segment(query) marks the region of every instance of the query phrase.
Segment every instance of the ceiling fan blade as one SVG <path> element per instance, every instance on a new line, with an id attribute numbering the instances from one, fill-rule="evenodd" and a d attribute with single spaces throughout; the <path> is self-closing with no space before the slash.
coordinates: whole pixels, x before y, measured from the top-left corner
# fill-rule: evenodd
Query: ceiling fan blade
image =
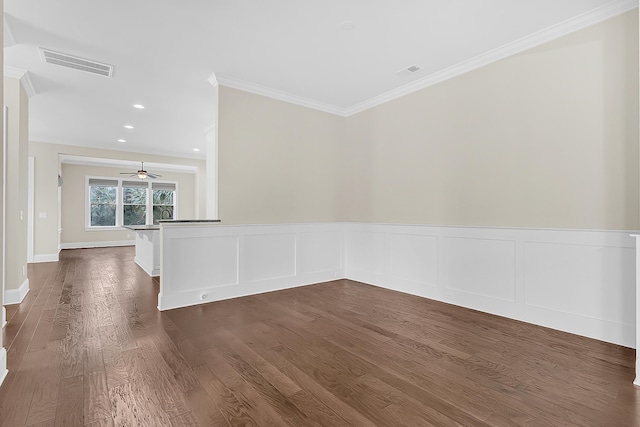
<path id="1" fill-rule="evenodd" d="M 151 173 L 147 173 L 147 176 L 153 179 L 155 179 L 159 177 L 162 177 L 162 175 Z"/>

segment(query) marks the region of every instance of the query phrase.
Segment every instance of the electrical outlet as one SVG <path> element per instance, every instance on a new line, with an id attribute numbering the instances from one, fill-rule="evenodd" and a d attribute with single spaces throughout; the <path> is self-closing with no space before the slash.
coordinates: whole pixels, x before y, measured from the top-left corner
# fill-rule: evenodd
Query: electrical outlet
<path id="1" fill-rule="evenodd" d="M 20 210 L 19 213 L 19 219 L 22 220 L 24 219 L 24 214 L 23 210 Z"/>
<path id="2" fill-rule="evenodd" d="M 26 274 L 26 267 L 24 264 L 22 267 L 22 275 L 25 276 Z"/>

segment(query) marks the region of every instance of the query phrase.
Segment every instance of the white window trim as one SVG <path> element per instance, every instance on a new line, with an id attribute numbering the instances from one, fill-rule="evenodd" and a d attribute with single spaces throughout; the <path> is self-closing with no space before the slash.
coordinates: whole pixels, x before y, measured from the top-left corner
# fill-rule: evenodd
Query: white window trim
<path id="1" fill-rule="evenodd" d="M 123 182 L 133 180 L 128 178 L 101 176 L 85 176 L 85 231 L 122 231 L 126 230 L 123 224 L 123 208 L 124 204 L 122 198 L 122 194 Z M 90 196 L 90 190 L 89 181 L 95 179 L 117 181 L 118 185 L 116 191 L 116 225 L 112 226 L 91 226 L 91 219 Z M 153 223 L 152 183 L 170 184 L 175 185 L 173 205 L 174 209 L 173 214 L 175 220 L 178 216 L 178 201 L 179 187 L 178 182 L 165 180 L 148 180 L 147 183 L 148 188 L 147 195 L 147 201 L 146 224 L 151 226 Z"/>

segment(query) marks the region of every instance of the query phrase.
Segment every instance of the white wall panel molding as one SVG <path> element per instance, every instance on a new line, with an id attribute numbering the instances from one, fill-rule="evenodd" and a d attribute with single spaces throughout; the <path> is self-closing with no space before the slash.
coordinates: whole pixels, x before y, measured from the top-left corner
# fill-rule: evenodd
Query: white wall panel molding
<path id="1" fill-rule="evenodd" d="M 625 231 L 603 231 L 404 225 L 351 223 L 345 226 L 345 276 L 350 279 L 491 313 L 630 347 L 635 347 L 635 243 Z"/>
<path id="2" fill-rule="evenodd" d="M 25 279 L 18 289 L 6 289 L 4 297 L 4 305 L 8 305 L 19 304 L 24 300 L 29 291 L 29 279 Z"/>
<path id="3" fill-rule="evenodd" d="M 163 310 L 316 283 L 344 277 L 344 223 L 325 223 L 321 224 L 250 225 L 223 225 L 219 224 L 199 225 L 162 224 L 161 229 L 162 236 L 161 285 L 157 308 Z"/>
<path id="4" fill-rule="evenodd" d="M 162 275 L 159 308 L 163 310 L 316 283 L 344 277 L 370 284 L 635 348 L 635 243 L 625 231 L 548 230 L 542 229 L 371 224 L 359 223 L 322 223 L 324 224 L 162 226 Z"/>
<path id="5" fill-rule="evenodd" d="M 6 350 L 4 347 L 0 347 L 0 384 L 1 386 L 8 373 L 7 366 L 7 355 Z"/>

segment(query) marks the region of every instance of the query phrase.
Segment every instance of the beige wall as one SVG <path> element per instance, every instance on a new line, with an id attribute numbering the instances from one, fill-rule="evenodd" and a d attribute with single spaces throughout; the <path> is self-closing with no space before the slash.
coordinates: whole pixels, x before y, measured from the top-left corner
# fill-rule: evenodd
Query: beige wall
<path id="1" fill-rule="evenodd" d="M 195 202 L 197 206 L 195 210 L 197 218 L 204 218 L 205 201 L 205 162 L 201 160 L 171 157 L 120 151 L 99 149 L 67 145 L 53 144 L 31 141 L 29 145 L 29 154 L 34 157 L 35 174 L 34 185 L 35 189 L 34 206 L 34 252 L 36 259 L 40 256 L 50 256 L 58 253 L 58 215 L 57 176 L 60 169 L 59 155 L 63 154 L 79 156 L 138 161 L 142 158 L 148 162 L 194 166 L 198 168 L 195 179 Z M 48 214 L 46 219 L 38 218 L 41 212 Z"/>
<path id="2" fill-rule="evenodd" d="M 219 216 L 224 223 L 274 223 L 340 221 L 343 217 L 342 191 L 344 164 L 343 138 L 345 118 L 222 86 L 219 93 L 219 172 Z"/>
<path id="3" fill-rule="evenodd" d="M 61 243 L 103 242 L 131 240 L 132 244 L 135 240 L 135 235 L 129 230 L 116 231 L 112 230 L 106 231 L 86 231 L 85 226 L 87 222 L 85 215 L 86 193 L 86 176 L 122 178 L 121 172 L 130 172 L 131 169 L 120 169 L 105 167 L 86 166 L 70 164 L 62 164 L 62 177 L 64 182 L 62 188 L 62 228 Z M 162 178 L 157 182 L 177 182 L 177 208 L 175 219 L 193 219 L 197 216 L 195 211 L 196 197 L 195 174 L 161 171 Z"/>
<path id="4" fill-rule="evenodd" d="M 3 189 L 0 185 L 0 222 L 3 218 L 4 207 L 3 204 Z M 3 153 L 0 152 L 0 177 L 3 173 L 4 162 Z M 4 310 L 3 303 L 4 305 L 4 292 L 0 292 L 0 309 Z M 5 256 L 2 245 L 0 243 L 0 258 L 4 260 Z M 3 342 L 2 333 L 0 333 L 0 350 L 4 349 L 3 348 Z M 0 130 L 1 134 L 4 134 L 4 125 L 0 120 Z M 2 242 L 3 236 L 3 231 L 1 226 L 0 228 L 0 242 Z M 0 67 L 4 69 L 2 56 L 0 56 Z M 4 84 L 3 80 L 0 84 L 2 86 L 0 92 L 4 92 Z M 4 39 L 3 38 L 3 31 L 0 31 L 0 40 Z M 3 0 L 0 0 L 0 7 L 3 7 Z M 3 23 L 0 23 L 0 29 L 3 29 Z M 0 290 L 2 290 L 2 286 L 0 284 Z M 2 326 L 0 324 L 0 329 Z M 2 279 L 0 276 L 0 280 Z"/>
<path id="5" fill-rule="evenodd" d="M 18 289 L 27 279 L 26 271 L 27 259 L 27 225 L 28 207 L 27 203 L 28 167 L 28 97 L 19 79 L 4 77 L 4 101 L 7 108 L 7 131 L 6 168 L 6 247 L 11 249 L 5 253 L 5 289 Z"/>
<path id="6" fill-rule="evenodd" d="M 348 220 L 397 223 L 638 230 L 638 15 L 636 10 L 528 51 L 347 118 L 346 138 L 348 166 L 346 170 Z"/>

